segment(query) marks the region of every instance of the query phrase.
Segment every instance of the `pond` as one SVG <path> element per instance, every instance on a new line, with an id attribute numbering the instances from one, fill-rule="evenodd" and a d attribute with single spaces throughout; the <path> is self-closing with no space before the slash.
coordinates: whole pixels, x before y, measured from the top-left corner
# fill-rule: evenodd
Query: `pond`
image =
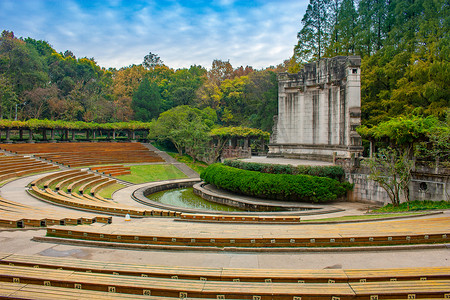
<path id="1" fill-rule="evenodd" d="M 225 205 L 213 202 L 208 201 L 198 196 L 193 193 L 193 188 L 180 188 L 178 189 L 174 189 L 158 192 L 147 196 L 150 200 L 161 203 L 174 206 L 186 208 L 201 209 L 205 210 L 218 211 L 245 211 L 238 208 Z"/>

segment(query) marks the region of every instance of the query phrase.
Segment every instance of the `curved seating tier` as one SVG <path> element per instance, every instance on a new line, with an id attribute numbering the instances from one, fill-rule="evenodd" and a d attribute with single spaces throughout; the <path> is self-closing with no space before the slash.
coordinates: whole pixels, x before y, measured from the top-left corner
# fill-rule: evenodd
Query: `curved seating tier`
<path id="1" fill-rule="evenodd" d="M 81 170 L 71 170 L 51 174 L 32 181 L 29 191 L 32 195 L 59 205 L 65 206 L 88 211 L 100 212 L 108 214 L 124 216 L 128 214 L 133 217 L 156 216 L 178 216 L 181 214 L 175 212 L 156 210 L 148 210 L 120 204 L 112 200 L 101 197 L 98 192 L 109 185 L 117 183 L 116 180 L 104 177 Z"/>
<path id="2" fill-rule="evenodd" d="M 59 167 L 54 165 L 31 158 L 18 155 L 10 156 L 2 155 L 4 156 L 0 156 L 0 181 L 4 181 L 12 178 L 19 177 L 34 173 L 50 171 L 59 169 Z"/>
<path id="3" fill-rule="evenodd" d="M 29 145 L 31 144 L 0 144 L 0 149 L 6 150 L 18 154 L 31 154 L 40 158 L 72 167 L 76 167 L 94 165 L 110 164 L 133 163 L 142 163 L 163 162 L 163 159 L 157 154 L 139 143 L 100 143 L 78 142 L 76 143 L 44 143 Z"/>
<path id="4" fill-rule="evenodd" d="M 265 216 L 247 215 L 249 216 L 241 215 L 218 215 L 207 214 L 209 215 L 201 214 L 195 214 L 181 213 L 181 220 L 195 221 L 202 222 L 216 222 L 239 223 L 297 223 L 301 221 L 301 216 L 274 216 L 276 215 L 269 216 Z"/>
<path id="5" fill-rule="evenodd" d="M 44 227 L 52 225 L 70 225 L 91 224 L 96 222 L 103 223 L 111 223 L 111 217 L 101 216 L 96 216 L 88 213 L 66 212 L 29 206 L 12 201 L 4 199 L 0 197 L 0 226 L 3 227 L 15 228 L 34 227 Z"/>
<path id="6" fill-rule="evenodd" d="M 59 295 L 63 295 L 65 289 L 67 295 L 73 295 L 75 289 L 84 294 L 90 291 L 108 292 L 111 296 L 122 295 L 126 297 L 132 295 L 167 297 L 175 298 L 232 299 L 386 299 L 447 298 L 450 292 L 449 268 L 386 269 L 350 270 L 273 270 L 218 268 L 159 267 L 125 264 L 119 264 L 82 260 L 2 254 L 0 261 L 0 289 L 12 289 L 11 284 L 40 286 L 49 289 L 57 289 Z"/>
<path id="7" fill-rule="evenodd" d="M 77 226 L 76 228 L 56 227 L 47 230 L 47 234 L 52 237 L 99 241 L 113 243 L 143 245 L 152 245 L 160 247 L 185 247 L 234 248 L 301 248 L 375 246 L 445 243 L 450 242 L 450 231 L 448 218 L 442 217 L 424 219 L 385 221 L 357 223 L 350 223 L 334 224 L 332 229 L 328 226 L 313 224 L 284 224 L 280 226 L 275 226 L 271 224 L 243 224 L 239 226 L 232 224 L 221 224 L 221 226 L 192 223 L 168 222 L 155 228 L 150 223 L 143 222 L 125 230 L 116 225 L 111 225 L 100 228 L 91 228 L 87 226 Z"/>

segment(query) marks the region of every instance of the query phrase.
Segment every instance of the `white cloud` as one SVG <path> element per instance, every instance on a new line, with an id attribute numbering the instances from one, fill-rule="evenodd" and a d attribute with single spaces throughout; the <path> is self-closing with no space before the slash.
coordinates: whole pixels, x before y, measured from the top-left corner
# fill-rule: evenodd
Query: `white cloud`
<path id="1" fill-rule="evenodd" d="M 34 0 L 13 1 L 1 0 L 0 5 L 0 29 L 14 30 L 17 35 L 46 40 L 55 47 L 57 51 L 72 50 L 77 57 L 94 57 L 101 66 L 118 68 L 132 64 L 139 64 L 148 52 L 157 53 L 168 66 L 175 68 L 188 67 L 194 64 L 210 67 L 213 59 L 229 59 L 234 67 L 250 65 L 257 69 L 280 63 L 291 56 L 302 16 L 306 8 L 307 1 L 266 1 L 256 2 L 251 5 L 244 1 L 219 0 L 209 7 L 195 7 L 181 4 L 175 1 L 165 2 L 149 2 L 144 5 L 138 5 L 133 2 L 113 0 L 108 2 L 97 1 L 87 4 L 75 1 L 56 1 Z"/>

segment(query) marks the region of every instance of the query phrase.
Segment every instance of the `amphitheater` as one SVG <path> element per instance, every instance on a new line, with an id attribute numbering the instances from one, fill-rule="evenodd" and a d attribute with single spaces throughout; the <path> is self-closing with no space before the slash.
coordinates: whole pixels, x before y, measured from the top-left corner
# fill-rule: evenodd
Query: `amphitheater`
<path id="1" fill-rule="evenodd" d="M 283 299 L 299 300 L 304 299 L 450 299 L 450 257 L 448 248 L 450 235 L 450 212 L 446 211 L 375 220 L 339 221 L 313 221 L 319 219 L 365 214 L 368 204 L 341 202 L 331 203 L 332 208 L 320 215 L 302 212 L 229 214 L 184 211 L 146 205 L 135 200 L 135 191 L 151 187 L 181 185 L 199 181 L 198 174 L 148 143 L 79 143 L 0 144 L 0 297 L 14 299 Z M 139 184 L 131 184 L 115 177 L 129 173 L 132 164 L 172 164 L 186 175 L 185 179 Z M 124 185 L 109 198 L 101 196 L 101 190 L 118 183 Z"/>

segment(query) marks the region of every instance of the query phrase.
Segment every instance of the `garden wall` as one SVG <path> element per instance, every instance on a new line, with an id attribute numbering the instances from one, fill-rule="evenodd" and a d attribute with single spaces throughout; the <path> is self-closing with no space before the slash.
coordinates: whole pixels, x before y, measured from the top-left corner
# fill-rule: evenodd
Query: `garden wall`
<path id="1" fill-rule="evenodd" d="M 422 168 L 413 173 L 413 177 L 409 185 L 410 191 L 410 200 L 428 200 L 439 201 L 443 200 L 450 201 L 448 186 L 450 185 L 450 177 L 445 170 L 440 169 Z M 348 191 L 348 201 L 354 201 L 365 202 L 377 204 L 386 204 L 391 203 L 388 194 L 377 183 L 372 180 L 368 179 L 369 173 L 367 169 L 361 167 L 345 173 L 346 175 L 346 180 L 354 184 L 353 191 Z M 406 199 L 402 198 L 402 202 Z"/>

